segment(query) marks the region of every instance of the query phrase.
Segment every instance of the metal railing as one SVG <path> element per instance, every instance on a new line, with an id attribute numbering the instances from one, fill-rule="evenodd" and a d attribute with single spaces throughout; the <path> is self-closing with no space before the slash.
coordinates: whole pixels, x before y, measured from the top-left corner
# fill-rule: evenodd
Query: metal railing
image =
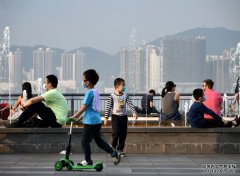
<path id="1" fill-rule="evenodd" d="M 84 94 L 63 94 L 65 97 L 67 101 L 69 108 L 70 113 L 72 114 L 78 110 L 82 104 L 84 96 Z M 185 105 L 188 104 L 188 106 L 192 97 L 191 94 L 181 94 L 180 99 L 179 110 L 180 112 L 184 112 L 185 109 Z M 10 99 L 8 94 L 0 94 L 0 103 L 5 102 L 9 102 L 10 104 L 14 104 L 16 100 L 17 101 L 19 94 L 12 94 L 11 96 L 11 100 L 8 99 Z M 145 94 L 128 94 L 134 106 L 137 106 L 141 108 L 141 102 L 142 96 Z M 100 94 L 101 106 L 101 114 L 103 115 L 104 112 L 106 107 L 108 98 L 110 94 Z M 162 99 L 160 95 L 158 93 L 155 97 L 154 95 L 154 101 L 153 103 L 155 107 L 159 110 L 161 109 L 161 103 Z M 231 104 L 233 100 L 233 94 L 232 94 L 228 96 L 228 102 L 223 103 L 223 109 L 227 111 L 229 106 L 229 104 Z"/>

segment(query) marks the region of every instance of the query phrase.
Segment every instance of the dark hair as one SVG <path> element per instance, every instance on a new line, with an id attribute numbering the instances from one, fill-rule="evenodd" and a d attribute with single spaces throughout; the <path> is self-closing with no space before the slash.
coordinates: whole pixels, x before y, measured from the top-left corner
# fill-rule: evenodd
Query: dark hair
<path id="1" fill-rule="evenodd" d="M 212 89 L 214 85 L 214 83 L 211 79 L 207 79 L 202 82 L 206 83 L 206 84 L 210 90 L 211 89 Z"/>
<path id="2" fill-rule="evenodd" d="M 166 92 L 172 91 L 172 87 L 173 88 L 177 86 L 173 83 L 175 82 L 169 81 L 165 84 L 165 86 L 162 91 L 162 95 L 161 93 L 162 98 L 165 96 Z"/>
<path id="3" fill-rule="evenodd" d="M 46 77 L 49 83 L 51 83 L 54 88 L 56 88 L 58 84 L 58 78 L 54 75 L 50 75 L 46 76 Z"/>
<path id="4" fill-rule="evenodd" d="M 99 79 L 99 76 L 95 70 L 91 69 L 87 70 L 82 74 L 85 76 L 87 82 L 88 81 L 90 82 L 94 85 L 96 85 Z"/>
<path id="5" fill-rule="evenodd" d="M 24 82 L 22 85 L 22 93 L 25 89 L 27 94 L 27 99 L 29 99 L 33 97 L 32 92 L 32 88 L 30 83 L 28 82 Z M 23 93 L 22 96 L 23 98 Z"/>
<path id="6" fill-rule="evenodd" d="M 204 94 L 203 89 L 197 88 L 199 89 L 195 89 L 193 92 L 193 97 L 196 99 L 194 100 L 199 100 L 200 97 L 203 97 Z"/>
<path id="7" fill-rule="evenodd" d="M 151 94 L 155 95 L 155 90 L 151 89 L 150 91 L 149 89 L 149 93 L 153 93 Z"/>
<path id="8" fill-rule="evenodd" d="M 116 78 L 114 81 L 114 86 L 115 88 L 120 85 L 122 85 L 120 84 L 125 82 L 124 79 L 120 78 Z"/>

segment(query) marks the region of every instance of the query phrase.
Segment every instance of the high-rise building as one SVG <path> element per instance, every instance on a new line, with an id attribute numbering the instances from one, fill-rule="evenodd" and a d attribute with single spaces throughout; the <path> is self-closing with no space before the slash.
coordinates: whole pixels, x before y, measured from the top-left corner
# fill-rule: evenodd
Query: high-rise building
<path id="1" fill-rule="evenodd" d="M 135 51 L 135 61 L 132 61 L 133 65 L 132 64 L 132 69 L 131 69 L 134 73 L 134 82 L 133 87 L 135 91 L 133 91 L 133 93 L 138 92 L 145 92 L 146 86 L 146 77 L 147 63 L 146 52 L 145 48 L 140 46 L 141 47 L 137 47 Z"/>
<path id="2" fill-rule="evenodd" d="M 62 67 L 60 75 L 60 79 L 63 80 L 71 80 L 75 79 L 72 77 L 74 77 L 73 72 L 74 68 L 73 70 L 74 66 L 73 55 L 74 54 L 65 52 L 61 54 L 61 65 Z"/>
<path id="3" fill-rule="evenodd" d="M 49 48 L 45 49 L 47 50 L 45 51 L 41 48 L 40 48 L 35 51 L 33 51 L 33 67 L 34 73 L 33 77 L 35 81 L 36 80 L 39 78 L 40 78 L 44 79 L 47 75 L 51 74 L 55 74 L 56 73 L 55 69 L 54 60 L 55 62 L 56 52 Z"/>
<path id="4" fill-rule="evenodd" d="M 161 69 L 160 67 L 161 73 L 161 82 L 165 82 L 171 80 L 180 83 L 192 83 L 201 82 L 205 77 L 205 72 L 206 60 L 205 62 L 206 54 L 206 44 L 205 37 L 187 38 L 183 38 L 179 37 L 173 38 L 165 37 L 161 42 Z"/>
<path id="5" fill-rule="evenodd" d="M 8 56 L 5 55 L 0 53 L 0 83 L 4 83 L 8 82 L 9 76 L 9 70 L 8 65 L 9 67 L 8 62 Z"/>
<path id="6" fill-rule="evenodd" d="M 10 51 L 10 33 L 9 26 L 6 26 L 3 35 L 3 39 L 1 43 L 0 41 L 0 83 L 4 83 L 2 84 L 8 83 L 9 77 L 9 63 L 8 58 Z"/>
<path id="7" fill-rule="evenodd" d="M 120 64 L 121 62 L 120 70 L 120 74 L 125 80 L 126 81 L 129 92 L 133 93 L 136 92 L 145 92 L 149 89 L 159 89 L 160 85 L 161 71 L 161 61 L 160 52 L 159 48 L 153 45 L 147 45 L 143 47 L 138 47 L 133 50 L 130 50 L 122 49 L 120 53 Z"/>
<path id="8" fill-rule="evenodd" d="M 147 46 L 148 60 L 149 69 L 148 72 L 148 76 L 149 84 L 148 89 L 156 89 L 156 90 L 160 88 L 160 75 L 161 71 L 160 70 L 161 66 L 161 62 L 160 58 L 159 49 L 154 46 Z"/>
<path id="9" fill-rule="evenodd" d="M 133 93 L 136 92 L 144 92 L 151 88 L 157 90 L 161 89 L 165 82 L 172 80 L 176 82 L 183 87 L 187 87 L 188 90 L 195 86 L 205 78 L 206 56 L 206 42 L 204 37 L 188 38 L 169 38 L 167 37 L 162 39 L 160 47 L 152 46 L 154 45 L 147 45 L 143 47 L 139 47 L 128 49 L 123 48 L 120 52 L 120 74 L 126 81 L 129 92 Z"/>
<path id="10" fill-rule="evenodd" d="M 15 57 L 15 68 L 16 76 L 15 74 L 16 80 L 16 82 L 21 83 L 23 78 L 22 71 L 22 59 L 23 53 L 20 48 L 17 48 L 14 53 Z"/>
<path id="11" fill-rule="evenodd" d="M 61 86 L 66 90 L 64 91 L 73 92 L 79 88 L 82 82 L 82 75 L 85 68 L 86 62 L 86 54 L 79 50 L 77 50 L 76 53 L 68 53 L 66 52 L 61 54 L 61 63 L 60 80 L 66 84 Z M 71 84 L 73 86 L 69 86 Z M 69 85 L 65 85 L 68 84 L 69 84 Z"/>
<path id="12" fill-rule="evenodd" d="M 141 92 L 145 91 L 146 86 L 146 52 L 144 47 L 136 47 L 138 48 L 128 50 L 124 48 L 121 49 L 120 54 L 120 75 L 125 81 L 127 85 L 128 89 L 128 91 L 132 93 Z"/>
<path id="13" fill-rule="evenodd" d="M 82 79 L 82 75 L 85 69 L 86 61 L 86 54 L 79 50 L 77 50 L 76 53 L 73 54 L 73 80 L 77 81 L 76 82 L 76 85 L 79 86 L 81 85 Z"/>
<path id="14" fill-rule="evenodd" d="M 14 74 L 15 62 L 15 58 L 13 53 L 11 51 L 8 56 L 8 63 L 9 73 L 8 82 L 9 80 L 12 84 L 15 80 L 14 81 L 15 77 L 14 76 L 15 72 Z"/>
<path id="15" fill-rule="evenodd" d="M 45 77 L 44 72 L 44 65 L 45 67 L 44 60 L 44 50 L 41 48 L 40 48 L 35 51 L 33 51 L 33 76 L 34 80 L 37 80 L 39 78 L 43 78 Z"/>
<path id="16" fill-rule="evenodd" d="M 233 92 L 233 84 L 231 81 L 231 76 L 229 70 L 232 59 L 233 51 L 233 49 L 229 50 L 230 51 L 225 50 L 222 55 L 208 55 L 206 56 L 207 70 L 206 69 L 207 74 L 207 78 L 212 79 L 214 82 L 214 89 L 215 89 L 221 92 Z M 237 80 L 234 80 L 234 84 L 236 81 Z"/>
<path id="17" fill-rule="evenodd" d="M 128 57 L 129 53 L 128 50 L 124 48 L 121 48 L 120 53 L 120 77 L 124 78 L 125 79 L 126 79 L 128 74 L 127 73 L 128 69 L 127 64 L 128 66 L 128 59 L 129 55 Z"/>
<path id="18" fill-rule="evenodd" d="M 55 63 L 56 55 L 56 51 L 54 51 L 50 48 L 46 48 L 44 60 L 44 72 L 45 76 L 51 74 L 56 74 L 56 72 L 55 67 L 56 67 Z"/>
<path id="19" fill-rule="evenodd" d="M 16 90 L 20 89 L 19 85 L 21 85 L 22 81 L 22 52 L 19 47 L 14 53 L 14 55 L 11 51 L 9 54 L 9 80 L 14 86 Z"/>

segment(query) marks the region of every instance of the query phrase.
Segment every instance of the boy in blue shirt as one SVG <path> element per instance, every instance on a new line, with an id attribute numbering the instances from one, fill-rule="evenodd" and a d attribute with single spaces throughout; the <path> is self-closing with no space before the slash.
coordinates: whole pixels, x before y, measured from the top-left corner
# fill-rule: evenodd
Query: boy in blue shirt
<path id="1" fill-rule="evenodd" d="M 100 113 L 100 98 L 99 93 L 94 87 L 97 83 L 99 79 L 99 77 L 95 70 L 90 69 L 90 70 L 85 71 L 82 78 L 83 82 L 83 87 L 88 89 L 84 97 L 83 104 L 77 113 L 76 113 L 70 118 L 77 118 L 81 116 L 83 113 L 83 120 L 84 128 L 83 126 L 82 146 L 85 156 L 85 160 L 80 163 L 77 164 L 80 165 L 92 165 L 93 163 L 92 159 L 91 158 L 91 149 L 90 144 L 93 138 L 95 140 L 96 144 L 106 152 L 111 154 L 112 157 L 115 165 L 119 164 L 121 157 L 121 153 L 117 152 L 108 144 L 101 138 L 100 132 L 102 124 Z"/>
<path id="2" fill-rule="evenodd" d="M 193 92 L 193 96 L 195 99 L 196 100 L 190 108 L 188 115 L 191 126 L 191 127 L 198 128 L 203 128 L 222 127 L 226 127 L 239 126 L 240 120 L 236 118 L 235 120 L 231 121 L 224 120 L 223 118 L 218 115 L 213 111 L 205 106 L 203 103 L 204 99 L 205 101 L 204 94 L 204 93 L 202 89 L 195 89 Z M 207 114 L 213 117 L 213 119 L 206 119 L 204 118 L 204 114 Z"/>

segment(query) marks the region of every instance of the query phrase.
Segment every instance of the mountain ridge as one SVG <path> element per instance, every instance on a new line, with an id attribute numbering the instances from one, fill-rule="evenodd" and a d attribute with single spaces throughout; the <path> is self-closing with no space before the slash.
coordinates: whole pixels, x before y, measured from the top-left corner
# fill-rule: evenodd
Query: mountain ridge
<path id="1" fill-rule="evenodd" d="M 225 49 L 229 49 L 233 47 L 235 48 L 238 42 L 240 42 L 240 31 L 232 30 L 220 27 L 214 28 L 209 28 L 197 27 L 197 28 L 186 30 L 172 35 L 168 35 L 168 37 L 187 37 L 206 36 L 206 55 L 221 55 Z M 112 86 L 112 78 L 119 76 L 120 70 L 120 52 L 118 52 L 114 55 L 108 54 L 107 52 L 99 50 L 95 48 L 86 46 L 84 47 L 80 47 L 69 51 L 59 48 L 49 47 L 56 51 L 57 56 L 56 63 L 57 67 L 61 65 L 61 54 L 64 52 L 73 53 L 79 50 L 86 54 L 87 61 L 85 66 L 88 68 L 93 68 L 99 71 L 100 75 L 106 83 L 110 78 Z M 39 48 L 43 48 L 44 49 L 49 48 L 48 46 L 39 44 L 34 46 L 27 46 L 13 45 L 10 50 L 14 52 L 17 48 L 21 48 L 23 55 L 22 64 L 25 70 L 31 70 L 33 63 L 33 51 Z M 159 46 L 160 40 L 164 37 L 160 37 L 148 43 L 149 44 L 153 44 Z"/>
<path id="2" fill-rule="evenodd" d="M 166 36 L 169 37 L 190 37 L 205 36 L 206 40 L 206 54 L 209 55 L 221 55 L 225 49 L 235 48 L 238 42 L 240 42 L 240 31 L 232 30 L 226 28 L 220 27 L 212 28 L 198 27 L 196 28 L 187 30 L 171 35 Z M 159 45 L 160 41 L 160 40 L 165 37 L 159 37 L 159 38 L 148 43 L 155 45 Z"/>

